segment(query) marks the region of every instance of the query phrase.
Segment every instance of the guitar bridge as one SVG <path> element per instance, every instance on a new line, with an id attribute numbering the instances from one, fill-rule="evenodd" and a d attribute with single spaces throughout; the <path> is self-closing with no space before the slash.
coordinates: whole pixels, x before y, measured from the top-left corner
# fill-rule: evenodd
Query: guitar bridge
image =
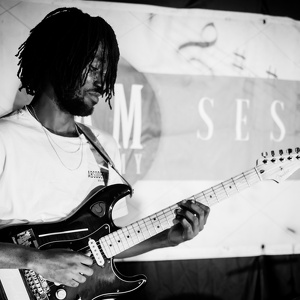
<path id="1" fill-rule="evenodd" d="M 90 238 L 88 242 L 88 244 L 96 262 L 99 266 L 103 267 L 105 263 L 105 261 L 97 244 L 95 240 Z"/>
<path id="2" fill-rule="evenodd" d="M 46 280 L 40 275 L 31 270 L 24 270 L 24 275 L 27 282 L 28 286 L 30 289 L 35 298 L 35 299 L 44 300 L 49 300 L 48 295 L 49 291 L 50 293 L 50 288 Z"/>

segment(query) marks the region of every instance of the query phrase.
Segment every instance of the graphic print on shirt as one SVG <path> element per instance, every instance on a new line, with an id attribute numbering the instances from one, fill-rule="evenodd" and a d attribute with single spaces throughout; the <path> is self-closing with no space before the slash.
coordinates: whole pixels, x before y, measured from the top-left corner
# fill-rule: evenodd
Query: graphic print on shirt
<path id="1" fill-rule="evenodd" d="M 89 169 L 88 172 L 88 178 L 95 179 L 105 186 L 107 186 L 109 177 L 109 171 L 107 162 L 105 162 L 101 155 L 95 150 L 93 146 L 89 144 L 91 150 L 98 166 L 98 168 L 97 170 L 93 170 Z"/>

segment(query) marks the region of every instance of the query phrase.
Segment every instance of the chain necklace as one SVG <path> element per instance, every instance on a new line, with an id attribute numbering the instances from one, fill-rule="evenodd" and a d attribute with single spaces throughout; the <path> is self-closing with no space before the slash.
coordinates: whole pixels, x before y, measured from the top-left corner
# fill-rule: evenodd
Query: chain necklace
<path id="1" fill-rule="evenodd" d="M 37 116 L 35 111 L 32 105 L 28 106 L 26 106 L 28 112 L 32 114 L 32 115 L 40 124 L 44 133 L 45 133 L 46 137 L 47 137 L 48 141 L 55 153 L 62 165 L 67 169 L 71 171 L 73 171 L 77 170 L 81 166 L 83 158 L 83 142 L 78 131 L 77 126 L 75 126 L 75 129 L 77 133 L 80 140 L 80 141 L 79 145 L 77 149 L 72 151 L 68 151 L 64 149 L 54 141 L 54 140 L 48 132 L 48 131 L 43 125 Z M 55 146 L 53 145 L 55 145 L 60 149 L 66 153 L 72 154 L 77 153 L 81 149 L 80 160 L 78 164 L 75 168 L 70 168 L 65 164 L 55 148 Z"/>

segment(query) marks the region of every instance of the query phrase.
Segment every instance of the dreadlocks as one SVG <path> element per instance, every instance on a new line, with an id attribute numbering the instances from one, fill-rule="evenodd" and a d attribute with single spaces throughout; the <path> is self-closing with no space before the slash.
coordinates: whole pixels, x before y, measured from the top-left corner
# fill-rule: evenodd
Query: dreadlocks
<path id="1" fill-rule="evenodd" d="M 114 31 L 108 23 L 100 17 L 92 17 L 76 8 L 59 8 L 48 14 L 36 27 L 31 30 L 28 38 L 20 47 L 16 56 L 19 58 L 19 69 L 17 74 L 21 81 L 21 85 L 20 90 L 24 88 L 28 94 L 34 95 L 40 91 L 47 80 L 52 84 L 57 95 L 67 97 L 74 94 L 75 90 L 84 84 L 91 64 L 100 44 L 102 47 L 101 66 L 107 65 L 107 71 L 104 76 L 101 76 L 102 80 L 101 84 L 103 88 L 102 95 L 111 107 L 110 100 L 114 93 L 114 84 L 116 80 L 117 72 L 117 66 L 119 58 L 119 50 Z"/>

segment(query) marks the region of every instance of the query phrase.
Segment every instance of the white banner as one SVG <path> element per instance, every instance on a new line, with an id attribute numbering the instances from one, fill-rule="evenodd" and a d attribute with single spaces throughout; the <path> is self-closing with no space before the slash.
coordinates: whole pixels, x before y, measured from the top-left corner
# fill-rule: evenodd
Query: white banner
<path id="1" fill-rule="evenodd" d="M 16 53 L 19 45 L 27 38 L 29 31 L 49 12 L 60 6 L 75 6 L 92 15 L 100 15 L 112 26 L 116 33 L 120 48 L 121 56 L 112 112 L 105 103 L 99 104 L 92 117 L 86 121 L 113 134 L 119 144 L 123 162 L 123 173 L 134 186 L 135 192 L 133 199 L 128 199 L 129 215 L 122 219 L 120 224 L 127 224 L 147 216 L 190 196 L 213 187 L 255 167 L 256 161 L 264 151 L 270 155 L 273 149 L 278 157 L 279 150 L 299 148 L 300 117 L 299 93 L 300 85 L 300 23 L 291 19 L 250 14 L 192 9 L 175 9 L 141 5 L 87 1 L 11 1 L 0 0 L 0 115 L 31 100 L 23 93 L 17 92 L 18 86 Z M 300 171 L 296 172 L 285 181 L 278 184 L 273 181 L 263 181 L 243 191 L 238 191 L 229 199 L 213 207 L 205 229 L 197 238 L 174 248 L 157 250 L 133 259 L 153 260 L 198 258 L 300 253 L 300 224 L 298 220 L 300 185 Z"/>

